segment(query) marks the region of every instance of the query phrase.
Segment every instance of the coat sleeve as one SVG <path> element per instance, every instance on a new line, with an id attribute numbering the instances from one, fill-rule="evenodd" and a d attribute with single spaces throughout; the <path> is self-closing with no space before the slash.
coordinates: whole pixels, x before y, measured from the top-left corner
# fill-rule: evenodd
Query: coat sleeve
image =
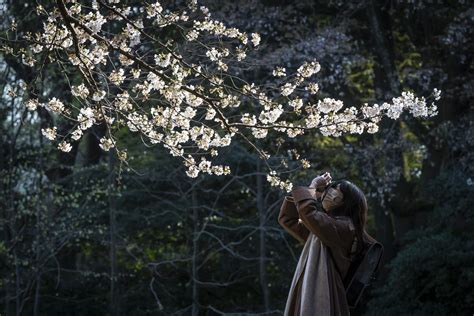
<path id="1" fill-rule="evenodd" d="M 283 201 L 278 218 L 279 224 L 291 235 L 296 239 L 303 243 L 305 242 L 309 234 L 309 231 L 299 219 L 298 212 L 294 203 L 292 196 L 286 196 Z"/>
<path id="2" fill-rule="evenodd" d="M 326 245 L 330 247 L 340 247 L 345 248 L 350 247 L 355 230 L 350 220 L 338 219 L 329 216 L 326 212 L 322 211 L 317 208 L 317 202 L 314 196 L 314 192 L 310 188 L 302 186 L 297 186 L 292 191 L 292 193 L 297 210 L 301 219 L 306 227 L 314 234 Z"/>

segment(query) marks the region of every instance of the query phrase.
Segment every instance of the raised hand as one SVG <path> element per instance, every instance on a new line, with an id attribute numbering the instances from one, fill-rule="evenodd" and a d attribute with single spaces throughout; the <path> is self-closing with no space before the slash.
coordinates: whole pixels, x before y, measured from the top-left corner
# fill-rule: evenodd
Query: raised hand
<path id="1" fill-rule="evenodd" d="M 327 186 L 330 182 L 331 182 L 332 178 L 329 172 L 325 172 L 324 174 L 320 175 L 319 175 L 313 179 L 309 187 L 312 188 L 319 188 Z"/>

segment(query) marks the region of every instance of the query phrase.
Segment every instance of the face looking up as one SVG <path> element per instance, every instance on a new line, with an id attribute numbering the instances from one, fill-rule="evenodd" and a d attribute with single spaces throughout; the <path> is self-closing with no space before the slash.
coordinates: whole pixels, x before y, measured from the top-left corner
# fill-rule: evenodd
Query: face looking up
<path id="1" fill-rule="evenodd" d="M 322 194 L 321 199 L 322 205 L 324 209 L 328 212 L 329 212 L 333 209 L 343 204 L 343 194 L 340 189 L 340 184 L 339 184 L 335 187 L 330 187 Z"/>

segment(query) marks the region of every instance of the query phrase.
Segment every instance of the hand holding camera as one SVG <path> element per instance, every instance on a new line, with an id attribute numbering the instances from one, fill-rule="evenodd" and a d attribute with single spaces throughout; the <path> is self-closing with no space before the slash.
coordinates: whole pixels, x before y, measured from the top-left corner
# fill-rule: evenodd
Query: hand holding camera
<path id="1" fill-rule="evenodd" d="M 325 172 L 324 174 L 320 175 L 319 175 L 313 179 L 309 187 L 311 188 L 315 188 L 317 190 L 316 191 L 320 192 L 324 191 L 324 188 L 331 182 L 332 178 L 329 172 Z"/>

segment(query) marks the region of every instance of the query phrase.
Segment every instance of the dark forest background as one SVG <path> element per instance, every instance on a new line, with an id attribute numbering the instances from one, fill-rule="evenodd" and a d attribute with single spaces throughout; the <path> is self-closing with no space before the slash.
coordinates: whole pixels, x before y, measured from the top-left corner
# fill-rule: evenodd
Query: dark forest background
<path id="1" fill-rule="evenodd" d="M 41 135 L 41 127 L 46 127 L 52 118 L 41 108 L 32 118 L 17 97 L 0 98 L 0 315 L 280 315 L 283 311 L 290 283 L 302 246 L 279 226 L 276 218 L 284 193 L 268 186 L 263 165 L 251 149 L 239 143 L 232 144 L 223 155 L 233 170 L 232 176 L 201 176 L 196 179 L 188 178 L 182 165 L 159 147 L 148 148 L 124 131 L 121 140 L 128 145 L 131 166 L 123 169 L 113 155 L 100 150 L 98 141 L 104 132 L 103 126 L 94 126 L 79 144 L 69 153 L 60 152 Z M 378 134 L 330 138 L 314 133 L 293 139 L 279 149 L 282 161 L 290 166 L 296 164 L 293 153 L 285 148 L 292 145 L 311 160 L 312 168 L 290 174 L 294 185 L 308 185 L 317 174 L 329 170 L 335 179 L 347 178 L 362 188 L 369 202 L 369 232 L 385 246 L 383 268 L 353 315 L 471 315 L 474 311 L 474 199 L 473 56 L 474 8 L 469 1 L 368 1 L 283 1 L 202 1 L 214 16 L 228 25 L 262 34 L 262 46 L 248 57 L 249 67 L 241 74 L 250 81 L 271 82 L 271 69 L 280 64 L 293 71 L 304 61 L 316 58 L 323 66 L 318 78 L 320 95 L 341 98 L 348 106 L 384 102 L 408 89 L 419 95 L 429 95 L 434 87 L 442 90 L 438 116 L 428 120 L 404 116 L 396 121 L 385 119 Z M 5 97 L 14 82 L 30 82 L 36 76 L 20 61 L 0 54 L 0 89 Z M 41 27 L 31 14 L 36 1 L 0 1 L 4 20 L 16 19 L 19 29 L 37 30 Z M 51 72 L 41 80 L 46 95 L 66 98 L 67 84 L 59 73 Z M 261 146 L 279 146 L 279 139 L 262 140 Z"/>

